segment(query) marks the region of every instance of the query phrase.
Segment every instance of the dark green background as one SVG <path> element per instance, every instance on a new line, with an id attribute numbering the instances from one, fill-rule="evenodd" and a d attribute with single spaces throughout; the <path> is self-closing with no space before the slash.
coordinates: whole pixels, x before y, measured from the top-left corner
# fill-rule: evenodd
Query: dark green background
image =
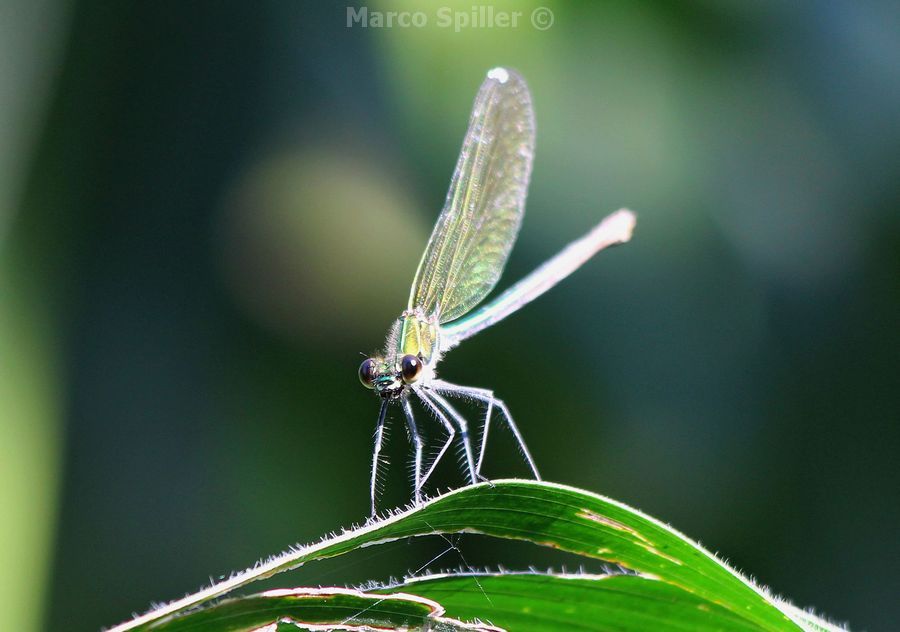
<path id="1" fill-rule="evenodd" d="M 0 419 L 5 503 L 0 627 L 98 629 L 285 547 L 365 517 L 375 400 L 356 383 L 359 352 L 374 351 L 404 304 L 417 261 L 443 200 L 475 92 L 486 70 L 500 64 L 519 68 L 531 85 L 537 113 L 537 155 L 524 228 L 501 285 L 513 282 L 614 209 L 628 205 L 640 216 L 634 243 L 599 256 L 541 300 L 450 354 L 440 367 L 450 381 L 493 388 L 511 407 L 546 478 L 587 488 L 633 505 L 674 525 L 781 594 L 861 629 L 889 629 L 898 618 L 898 461 L 900 405 L 900 179 L 900 37 L 893 3 L 653 2 L 543 3 L 555 13 L 552 28 L 537 32 L 526 19 L 536 4 L 492 5 L 526 15 L 517 29 L 441 29 L 434 26 L 436 5 L 423 5 L 433 25 L 424 29 L 346 29 L 346 6 L 303 2 L 15 2 L 4 8 L 5 73 L 0 76 L 5 132 L 0 228 Z M 440 542 L 371 550 L 321 578 L 312 568 L 277 583 L 353 581 L 416 569 L 442 548 Z M 387 505 L 404 500 L 405 437 L 399 425 L 393 431 L 394 476 L 388 480 Z M 522 547 L 502 551 L 512 568 L 563 561 Z M 499 437 L 489 475 L 525 473 Z M 461 542 L 467 563 L 496 563 L 495 549 L 474 537 Z M 369 4 L 371 10 L 417 9 L 411 4 Z M 461 564 L 454 552 L 432 566 Z M 440 484 L 460 483 L 449 466 Z"/>

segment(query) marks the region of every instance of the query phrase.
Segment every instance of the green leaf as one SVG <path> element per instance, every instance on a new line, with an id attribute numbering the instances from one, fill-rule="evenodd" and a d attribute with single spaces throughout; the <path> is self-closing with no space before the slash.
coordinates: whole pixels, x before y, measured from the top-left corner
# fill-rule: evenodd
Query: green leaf
<path id="1" fill-rule="evenodd" d="M 466 630 L 487 631 L 495 630 L 489 626 L 471 625 L 443 617 L 444 610 L 439 604 L 420 597 L 400 593 L 387 595 L 369 594 L 357 590 L 336 588 L 276 590 L 242 598 L 226 600 L 206 608 L 161 621 L 151 627 L 155 630 L 169 632 L 194 632 L 202 630 L 214 630 L 226 632 L 256 629 L 277 624 L 277 629 L 294 630 L 332 625 L 367 629 L 391 630 L 424 629 L 451 632 Z"/>
<path id="2" fill-rule="evenodd" d="M 666 618 L 669 629 L 679 629 L 678 620 L 708 620 L 710 624 L 690 629 L 828 630 L 837 629 L 770 596 L 694 542 L 664 524 L 616 501 L 582 490 L 551 483 L 511 480 L 461 488 L 409 509 L 308 546 L 296 548 L 201 591 L 157 609 L 119 626 L 115 630 L 143 629 L 256 581 L 314 560 L 338 556 L 362 547 L 410 537 L 434 534 L 471 533 L 526 541 L 617 564 L 631 574 L 600 579 L 559 577 L 551 580 L 534 575 L 502 575 L 479 578 L 485 595 L 506 605 L 498 620 L 518 616 L 511 629 L 549 629 L 522 617 L 528 607 L 536 615 L 539 602 L 545 619 L 567 615 L 585 629 L 608 629 L 607 624 L 622 630 L 627 619 L 633 629 L 659 629 Z M 455 618 L 493 620 L 488 600 L 482 598 L 482 608 L 472 599 L 472 590 L 446 591 L 452 579 L 475 585 L 472 577 L 454 578 L 443 577 L 411 582 L 395 589 L 427 596 L 443 590 L 439 600 Z M 548 602 L 545 598 L 551 588 L 564 596 Z M 484 584 L 498 591 L 494 595 Z"/>
<path id="3" fill-rule="evenodd" d="M 698 597 L 677 586 L 635 575 L 558 575 L 534 573 L 464 574 L 431 576 L 408 581 L 391 589 L 412 593 L 440 602 L 450 616 L 464 620 L 480 619 L 509 630 L 525 630 L 540 632 L 577 629 L 591 631 L 689 630 L 694 631 L 713 630 L 758 631 L 762 628 L 722 606 Z"/>

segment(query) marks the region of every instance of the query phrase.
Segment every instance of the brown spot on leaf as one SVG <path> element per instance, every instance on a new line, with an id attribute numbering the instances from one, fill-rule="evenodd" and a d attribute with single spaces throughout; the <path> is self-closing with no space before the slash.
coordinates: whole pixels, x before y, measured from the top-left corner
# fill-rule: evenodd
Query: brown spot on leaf
<path id="1" fill-rule="evenodd" d="M 609 517 L 597 513 L 587 509 L 582 509 L 577 515 L 578 517 L 593 521 L 623 532 L 627 533 L 642 541 L 647 542 L 646 538 L 634 529 L 623 523 Z"/>

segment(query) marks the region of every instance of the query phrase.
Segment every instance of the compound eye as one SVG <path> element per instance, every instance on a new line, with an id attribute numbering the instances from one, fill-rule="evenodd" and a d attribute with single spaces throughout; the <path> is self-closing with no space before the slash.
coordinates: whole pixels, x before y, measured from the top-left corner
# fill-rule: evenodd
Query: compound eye
<path id="1" fill-rule="evenodd" d="M 375 385 L 376 371 L 376 363 L 373 359 L 369 358 L 362 362 L 359 368 L 359 377 L 360 381 L 366 388 L 373 389 Z"/>
<path id="2" fill-rule="evenodd" d="M 401 360 L 401 376 L 404 383 L 410 384 L 416 381 L 421 374 L 423 367 L 423 363 L 421 359 L 415 355 L 407 354 Z"/>

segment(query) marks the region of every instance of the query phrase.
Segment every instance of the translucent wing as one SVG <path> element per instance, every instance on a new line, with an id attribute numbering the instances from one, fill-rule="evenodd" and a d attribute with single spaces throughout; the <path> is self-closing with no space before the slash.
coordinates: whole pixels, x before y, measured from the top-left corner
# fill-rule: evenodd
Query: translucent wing
<path id="1" fill-rule="evenodd" d="M 529 91 L 523 79 L 514 71 L 496 68 L 489 72 L 476 97 L 469 124 L 444 207 L 421 260 L 410 294 L 409 309 L 422 309 L 426 315 L 437 314 L 440 323 L 444 323 L 459 318 L 481 302 L 497 283 L 513 246 L 521 223 L 534 150 L 534 118 Z"/>

